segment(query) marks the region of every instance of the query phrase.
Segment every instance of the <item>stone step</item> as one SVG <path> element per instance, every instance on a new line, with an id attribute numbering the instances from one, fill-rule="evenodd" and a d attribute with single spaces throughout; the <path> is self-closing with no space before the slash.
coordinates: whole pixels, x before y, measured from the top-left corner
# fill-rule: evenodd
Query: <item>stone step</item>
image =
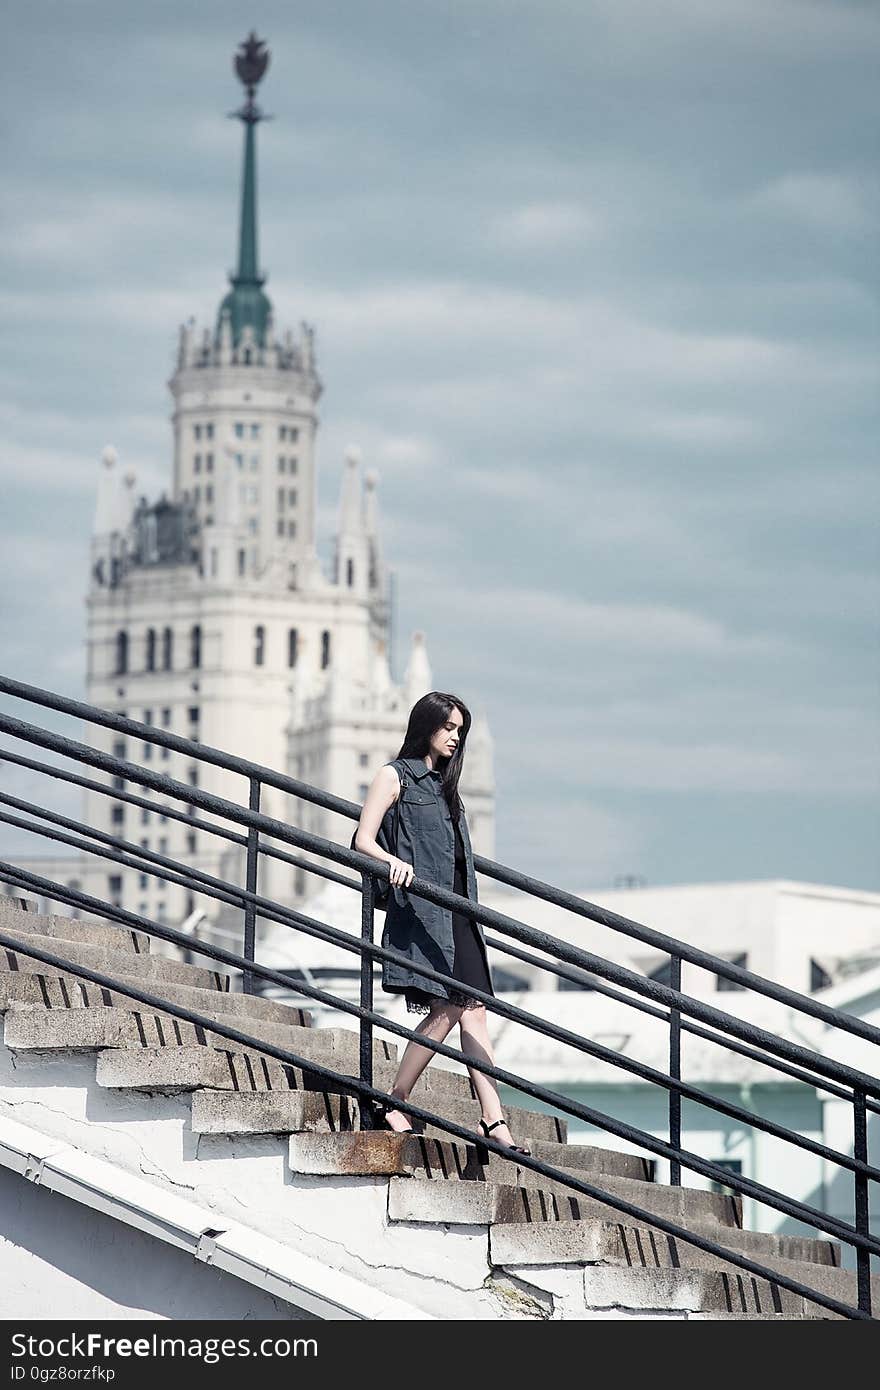
<path id="1" fill-rule="evenodd" d="M 109 1089 L 126 1089 L 145 1092 L 180 1093 L 202 1088 L 246 1093 L 297 1090 L 316 1090 L 326 1084 L 315 1073 L 281 1063 L 272 1058 L 236 1048 L 224 1050 L 201 1046 L 180 1047 L 106 1048 L 98 1052 L 96 1063 L 96 1081 L 99 1086 Z"/>
<path id="2" fill-rule="evenodd" d="M 151 938 L 147 933 L 93 918 L 73 918 L 55 915 L 44 915 L 22 910 L 0 899 L 0 930 L 17 936 L 32 935 L 47 937 L 44 946 L 47 951 L 54 951 L 52 939 L 102 946 L 106 948 L 143 954 L 150 954 Z"/>
<path id="3" fill-rule="evenodd" d="M 490 1234 L 491 1256 L 499 1264 L 523 1263 L 528 1265 L 593 1263 L 624 1264 L 629 1267 L 660 1268 L 696 1267 L 709 1268 L 728 1267 L 725 1261 L 647 1224 L 624 1217 L 617 1221 L 592 1220 L 559 1224 L 551 1232 L 533 1233 L 523 1222 L 494 1225 Z M 721 1228 L 711 1219 L 695 1218 L 688 1221 L 687 1228 L 760 1263 L 782 1258 L 796 1263 L 837 1268 L 842 1252 L 839 1243 L 826 1239 L 752 1231 L 730 1226 Z"/>
<path id="4" fill-rule="evenodd" d="M 111 1006 L 62 1009 L 48 1009 L 33 1005 L 9 1004 L 4 1017 L 4 1044 L 13 1050 L 67 1051 L 110 1048 L 176 1047 L 197 1044 L 212 1048 L 258 1052 L 199 1025 L 146 1008 L 139 1010 Z M 215 1010 L 212 1018 L 296 1053 L 306 1059 L 340 1071 L 343 1061 L 348 1068 L 358 1063 L 358 1036 L 348 1030 L 303 1028 L 261 1019 L 240 1019 Z M 384 1053 L 393 1046 L 383 1040 L 373 1041 L 375 1061 L 388 1060 Z"/>
<path id="5" fill-rule="evenodd" d="M 350 1123 L 341 1123 L 329 1126 L 301 1123 L 301 1112 L 283 1091 L 277 1093 L 280 1099 L 277 1105 L 263 1099 L 263 1092 L 205 1091 L 193 1095 L 193 1128 L 195 1132 L 203 1124 L 207 1125 L 204 1132 L 237 1134 L 254 1133 L 292 1133 L 304 1129 L 357 1130 L 361 1128 L 359 1098 L 352 1094 L 349 1104 Z M 443 1088 L 444 1080 L 431 1077 L 427 1069 L 418 1080 L 412 1094 L 415 1102 L 430 1107 L 434 1096 L 433 1086 Z M 397 1063 L 373 1064 L 373 1084 L 378 1088 L 389 1087 L 397 1069 Z M 323 1082 L 312 1073 L 303 1073 L 303 1085 L 318 1092 L 323 1097 L 336 1095 L 326 1091 Z M 341 1074 L 356 1078 L 357 1072 L 346 1068 Z M 381 1079 L 380 1073 L 386 1073 L 387 1081 Z"/>
<path id="6" fill-rule="evenodd" d="M 628 1310 L 636 1316 L 665 1311 L 686 1311 L 690 1314 L 721 1315 L 741 1315 L 743 1319 L 764 1318 L 770 1315 L 801 1318 L 807 1311 L 815 1316 L 818 1306 L 806 1303 L 802 1297 L 740 1271 L 736 1274 L 691 1268 L 673 1269 L 652 1269 L 585 1265 L 583 1269 L 583 1287 L 586 1303 L 593 1311 Z M 820 1316 L 835 1318 L 836 1314 L 820 1311 Z M 516 1268 L 505 1264 L 504 1270 Z"/>
<path id="7" fill-rule="evenodd" d="M 436 1109 L 429 1098 L 440 1095 L 452 1099 L 472 1099 L 470 1079 L 467 1075 L 434 1068 L 429 1066 L 421 1074 L 409 1098 L 413 1103 L 432 1109 Z M 397 1073 L 397 1063 L 375 1065 L 373 1072 L 373 1083 L 376 1088 L 390 1092 Z"/>
<path id="8" fill-rule="evenodd" d="M 84 943 L 53 940 L 51 950 L 65 960 L 85 966 L 118 979 L 123 967 L 127 976 L 143 980 L 145 990 L 150 990 L 149 981 L 158 980 L 198 986 L 229 993 L 230 977 L 221 971 L 153 955 L 124 952 L 104 946 Z M 19 952 L 0 946 L 0 973 L 19 973 L 26 974 L 57 973 L 57 968 L 49 966 L 24 952 Z"/>
<path id="9" fill-rule="evenodd" d="M 259 1018 L 302 1027 L 313 1027 L 313 1017 L 308 1010 L 258 995 L 212 989 L 164 980 L 146 982 L 143 978 L 113 971 L 120 983 L 147 990 L 170 1002 L 207 1014 L 215 1010 L 222 995 L 223 1015 L 237 1018 L 242 1028 L 244 1019 Z M 145 1007 L 120 990 L 110 989 L 69 973 L 23 974 L 0 972 L 0 1014 L 12 1003 L 38 1005 L 57 1009 L 112 1006 L 135 1008 Z"/>
<path id="10" fill-rule="evenodd" d="M 291 1171 L 308 1175 L 430 1177 L 438 1180 L 438 1186 L 460 1181 L 479 1183 L 485 1174 L 475 1146 L 456 1141 L 451 1142 L 418 1135 L 397 1134 L 387 1130 L 364 1131 L 357 1133 L 292 1133 L 287 1156 Z"/>
<path id="11" fill-rule="evenodd" d="M 554 1166 L 563 1168 L 574 1176 L 590 1181 L 595 1174 L 612 1175 L 644 1182 L 654 1182 L 654 1161 L 636 1154 L 620 1152 L 583 1144 L 557 1142 L 546 1140 L 533 1140 L 530 1145 L 532 1156 Z M 487 1178 L 509 1181 L 512 1161 L 490 1151 Z M 516 1180 L 532 1180 L 534 1171 L 520 1166 Z"/>
<path id="12" fill-rule="evenodd" d="M 713 1192 L 707 1189 L 663 1185 L 608 1173 L 593 1173 L 561 1162 L 559 1170 L 655 1213 L 689 1226 L 696 1220 L 713 1222 L 726 1227 L 742 1227 L 742 1200 L 739 1196 Z M 488 1179 L 528 1186 L 539 1183 L 543 1192 L 557 1199 L 555 1221 L 578 1221 L 586 1218 L 628 1222 L 630 1218 L 591 1197 L 582 1194 L 558 1180 L 549 1178 L 517 1163 L 492 1155 L 495 1160 L 488 1173 Z"/>
<path id="13" fill-rule="evenodd" d="M 297 1090 L 278 1090 L 243 1092 L 201 1089 L 192 1093 L 192 1133 L 221 1135 L 274 1133 L 287 1134 L 297 1131 L 332 1133 L 357 1129 L 361 1118 L 357 1098 L 323 1091 Z"/>
<path id="14" fill-rule="evenodd" d="M 526 1186 L 511 1181 L 505 1184 L 492 1182 L 459 1183 L 392 1177 L 389 1181 L 389 1218 L 425 1223 L 442 1222 L 502 1222 L 531 1224 L 572 1223 L 576 1220 L 607 1220 L 612 1211 L 604 1202 L 582 1197 L 564 1197 L 547 1189 L 548 1179 L 534 1172 Z M 648 1210 L 686 1226 L 699 1219 L 716 1220 L 720 1231 L 723 1212 L 714 1212 L 703 1199 L 707 1194 L 695 1189 L 672 1188 L 608 1177 L 607 1187 L 628 1182 L 639 1188 L 638 1199 Z M 499 1201 L 494 1194 L 495 1187 L 504 1194 L 516 1194 Z"/>
<path id="15" fill-rule="evenodd" d="M 567 1140 L 567 1123 L 564 1118 L 549 1113 L 506 1104 L 505 1109 L 514 1143 L 521 1143 L 529 1147 L 537 1140 L 550 1141 L 564 1145 Z M 452 1122 L 476 1131 L 481 1113 L 480 1103 L 476 1100 L 457 1099 L 437 1093 L 437 1104 L 434 1108 L 437 1115 Z M 427 1137 L 447 1139 L 456 1137 L 440 1127 L 426 1121 L 423 1132 Z"/>

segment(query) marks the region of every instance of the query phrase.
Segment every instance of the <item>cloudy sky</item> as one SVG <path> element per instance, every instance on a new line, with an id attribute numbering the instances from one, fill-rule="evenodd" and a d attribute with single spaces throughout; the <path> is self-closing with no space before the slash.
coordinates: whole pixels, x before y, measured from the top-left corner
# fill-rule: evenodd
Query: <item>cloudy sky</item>
<path id="1" fill-rule="evenodd" d="M 386 554 L 397 573 L 397 676 L 414 628 L 426 630 L 435 683 L 488 714 L 495 742 L 498 859 L 577 890 L 610 888 L 621 874 L 659 884 L 783 877 L 879 890 L 878 825 L 877 281 L 879 8 L 850 0 L 325 0 L 321 5 L 259 4 L 19 0 L 3 64 L 5 175 L 0 386 L 0 668 L 10 675 L 76 697 L 83 696 L 87 556 L 100 449 L 111 441 L 152 497 L 170 482 L 169 378 L 180 321 L 212 322 L 234 259 L 241 141 L 232 53 L 252 26 L 273 55 L 260 100 L 275 119 L 259 127 L 260 256 L 280 327 L 314 322 L 322 377 L 319 527 L 327 550 L 347 442 L 378 468 Z"/>

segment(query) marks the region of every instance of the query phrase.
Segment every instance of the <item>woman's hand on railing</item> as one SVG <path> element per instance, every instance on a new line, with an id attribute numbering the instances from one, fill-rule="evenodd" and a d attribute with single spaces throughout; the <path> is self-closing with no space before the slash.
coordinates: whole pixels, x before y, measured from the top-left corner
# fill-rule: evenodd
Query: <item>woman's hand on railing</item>
<path id="1" fill-rule="evenodd" d="M 413 866 L 405 861 L 396 857 L 389 857 L 390 872 L 389 876 L 391 884 L 407 887 L 411 884 L 414 874 Z"/>

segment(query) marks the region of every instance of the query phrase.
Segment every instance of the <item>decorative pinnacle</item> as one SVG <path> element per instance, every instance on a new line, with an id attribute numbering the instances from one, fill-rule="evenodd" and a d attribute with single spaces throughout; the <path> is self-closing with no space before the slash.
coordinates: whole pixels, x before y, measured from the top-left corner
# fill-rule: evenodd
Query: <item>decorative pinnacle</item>
<path id="1" fill-rule="evenodd" d="M 269 65 L 270 55 L 265 41 L 259 40 L 252 29 L 248 38 L 240 45 L 234 59 L 234 66 L 237 75 L 246 89 L 247 99 L 243 107 L 237 111 L 229 114 L 251 124 L 267 118 L 254 101 L 254 94 L 257 86 L 262 79 Z"/>

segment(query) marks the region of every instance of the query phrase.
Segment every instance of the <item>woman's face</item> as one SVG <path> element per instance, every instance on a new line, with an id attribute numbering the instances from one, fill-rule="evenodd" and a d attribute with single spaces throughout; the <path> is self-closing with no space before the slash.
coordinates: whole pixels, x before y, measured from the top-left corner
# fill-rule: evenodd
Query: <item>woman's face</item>
<path id="1" fill-rule="evenodd" d="M 457 708 L 453 706 L 446 721 L 433 735 L 430 742 L 433 763 L 436 768 L 441 759 L 447 759 L 451 757 L 458 746 L 461 731 L 463 724 L 463 716 Z"/>

